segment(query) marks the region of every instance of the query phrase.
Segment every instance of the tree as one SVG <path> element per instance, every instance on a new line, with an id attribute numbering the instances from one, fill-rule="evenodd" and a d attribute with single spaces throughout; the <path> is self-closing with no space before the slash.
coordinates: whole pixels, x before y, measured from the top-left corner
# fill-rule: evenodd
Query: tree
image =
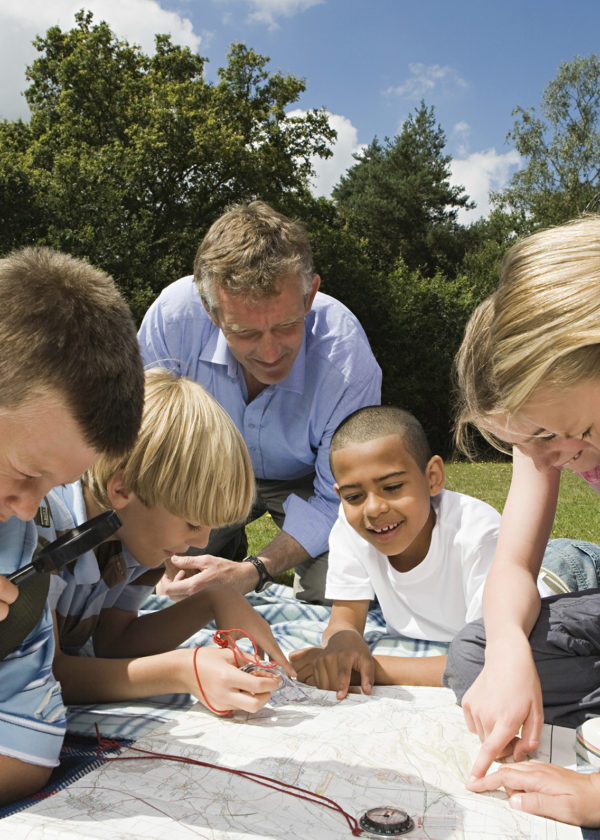
<path id="1" fill-rule="evenodd" d="M 468 278 L 461 276 L 451 279 L 440 273 L 427 278 L 416 271 L 410 271 L 400 260 L 395 270 L 385 281 L 386 287 L 384 300 L 388 313 L 388 321 L 384 324 L 377 341 L 377 358 L 384 371 L 382 399 L 384 403 L 396 404 L 414 413 L 424 426 L 433 450 L 446 457 L 451 454 L 451 438 L 453 390 L 451 376 L 452 362 L 462 339 L 466 323 L 477 302 L 477 294 Z"/>
<path id="2" fill-rule="evenodd" d="M 537 116 L 535 108 L 524 109 L 519 106 L 513 112 L 516 118 L 508 137 L 527 162 L 525 167 L 513 175 L 508 188 L 494 197 L 494 205 L 520 215 L 525 222 L 522 227 L 526 229 L 560 223 L 577 216 L 586 211 L 599 211 L 600 205 L 600 56 L 593 54 L 588 57 L 579 57 L 560 65 L 556 79 L 548 84 L 543 93 L 540 108 L 541 116 Z"/>
<path id="3" fill-rule="evenodd" d="M 230 48 L 227 65 L 219 69 L 217 84 L 204 80 L 205 59 L 171 43 L 169 36 L 156 35 L 156 53 L 149 58 L 139 48 L 116 38 L 106 23 L 93 24 L 91 12 L 76 14 L 76 27 L 65 33 L 56 26 L 34 42 L 40 55 L 28 69 L 29 89 L 25 92 L 32 114 L 30 125 L 4 123 L 0 135 L 0 192 L 9 224 L 0 234 L 2 251 L 32 241 L 48 244 L 88 259 L 112 274 L 126 294 L 138 318 L 154 295 L 167 283 L 190 270 L 197 245 L 207 228 L 232 202 L 261 198 L 283 209 L 308 193 L 312 157 L 330 155 L 329 144 L 335 135 L 324 111 L 310 111 L 303 117 L 287 118 L 285 110 L 304 91 L 304 81 L 267 70 L 268 59 L 237 43 Z M 20 220 L 28 215 L 34 222 L 20 234 Z"/>
<path id="4" fill-rule="evenodd" d="M 385 271 L 391 270 L 399 257 L 409 270 L 417 270 L 432 277 L 439 268 L 453 276 L 464 253 L 465 245 L 461 227 L 457 222 L 458 209 L 472 206 L 462 188 L 450 185 L 450 157 L 444 154 L 445 136 L 440 126 L 436 124 L 434 110 L 422 103 L 404 123 L 401 133 L 391 141 L 386 137 L 383 145 L 375 138 L 365 151 L 355 156 L 358 162 L 343 176 L 333 192 L 333 197 L 342 217 L 355 235 L 365 239 L 367 248 L 374 265 Z"/>

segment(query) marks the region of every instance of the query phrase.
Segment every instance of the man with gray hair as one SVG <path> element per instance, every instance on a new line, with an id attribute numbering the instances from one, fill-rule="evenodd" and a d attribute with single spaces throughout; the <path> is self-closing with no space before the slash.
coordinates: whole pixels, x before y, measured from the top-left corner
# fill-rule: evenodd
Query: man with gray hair
<path id="1" fill-rule="evenodd" d="M 138 332 L 142 355 L 146 363 L 163 365 L 202 384 L 230 414 L 248 445 L 257 483 L 257 498 L 250 521 L 268 511 L 282 531 L 255 556 L 246 556 L 247 544 L 243 525 L 214 532 L 203 556 L 170 558 L 160 591 L 178 600 L 216 581 L 234 585 L 240 592 L 259 591 L 274 577 L 290 567 L 295 569 L 294 591 L 300 600 L 323 604 L 329 536 L 339 508 L 328 460 L 330 437 L 342 418 L 361 406 L 381 402 L 381 373 L 359 321 L 343 304 L 319 291 L 320 277 L 314 273 L 310 243 L 303 227 L 260 201 L 233 207 L 212 225 L 197 251 L 193 276 L 184 277 L 167 287 L 149 309 Z"/>

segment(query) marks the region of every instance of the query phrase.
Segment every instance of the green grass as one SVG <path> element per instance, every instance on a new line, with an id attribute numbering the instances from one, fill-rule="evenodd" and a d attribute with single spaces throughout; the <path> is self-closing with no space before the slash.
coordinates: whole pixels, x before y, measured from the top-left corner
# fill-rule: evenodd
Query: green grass
<path id="1" fill-rule="evenodd" d="M 266 513 L 246 527 L 246 532 L 248 540 L 248 553 L 255 554 L 278 535 L 280 530 L 272 519 L 269 513 Z M 290 569 L 275 578 L 276 582 L 291 586 L 293 582 L 294 572 Z"/>
<path id="2" fill-rule="evenodd" d="M 600 543 L 600 499 L 596 493 L 587 483 L 570 471 L 564 470 L 561 479 L 558 504 L 553 528 L 551 534 L 551 538 L 566 537 Z M 510 482 L 512 467 L 510 463 L 450 463 L 446 464 L 446 487 L 484 500 L 502 512 Z"/>
<path id="3" fill-rule="evenodd" d="M 563 470 L 558 505 L 553 529 L 551 534 L 552 538 L 565 537 L 600 543 L 600 498 L 585 482 L 567 470 Z M 446 463 L 446 488 L 462 492 L 484 500 L 502 512 L 511 479 L 511 463 L 483 462 L 479 463 Z M 280 532 L 268 513 L 247 527 L 249 553 L 257 553 Z M 290 570 L 276 580 L 291 586 L 294 571 Z"/>

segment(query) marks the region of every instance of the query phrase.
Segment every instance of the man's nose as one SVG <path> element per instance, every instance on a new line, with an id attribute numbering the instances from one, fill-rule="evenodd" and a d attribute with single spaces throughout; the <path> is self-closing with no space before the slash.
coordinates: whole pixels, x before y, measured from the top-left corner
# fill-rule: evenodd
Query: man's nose
<path id="1" fill-rule="evenodd" d="M 279 343 L 275 337 L 269 332 L 265 332 L 260 339 L 259 350 L 262 360 L 268 362 L 276 361 L 279 356 L 280 350 Z"/>

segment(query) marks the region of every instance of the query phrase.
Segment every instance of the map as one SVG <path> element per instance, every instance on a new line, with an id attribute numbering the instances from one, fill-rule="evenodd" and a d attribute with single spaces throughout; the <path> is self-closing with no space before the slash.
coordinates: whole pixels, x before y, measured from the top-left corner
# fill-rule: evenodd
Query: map
<path id="1" fill-rule="evenodd" d="M 306 701 L 264 709 L 256 715 L 237 713 L 228 719 L 216 717 L 199 705 L 173 712 L 173 716 L 136 742 L 135 746 L 158 753 L 186 757 L 262 775 L 321 794 L 337 803 L 357 820 L 369 807 L 386 806 L 402 808 L 416 823 L 407 840 L 581 840 L 580 829 L 511 810 L 503 793 L 479 795 L 465 791 L 465 782 L 479 747 L 478 739 L 466 730 L 462 713 L 449 689 L 377 687 L 371 697 L 351 695 L 340 703 L 332 693 L 306 687 Z M 257 784 L 244 777 L 206 767 L 158 759 L 109 762 L 79 779 L 64 790 L 26 810 L 2 820 L 2 836 L 15 840 L 99 838 L 103 840 L 189 840 L 194 837 L 209 840 L 327 840 L 353 836 L 341 813 Z M 574 766 L 574 732 L 547 726 L 537 758 Z M 122 755 L 137 755 L 131 749 Z"/>

